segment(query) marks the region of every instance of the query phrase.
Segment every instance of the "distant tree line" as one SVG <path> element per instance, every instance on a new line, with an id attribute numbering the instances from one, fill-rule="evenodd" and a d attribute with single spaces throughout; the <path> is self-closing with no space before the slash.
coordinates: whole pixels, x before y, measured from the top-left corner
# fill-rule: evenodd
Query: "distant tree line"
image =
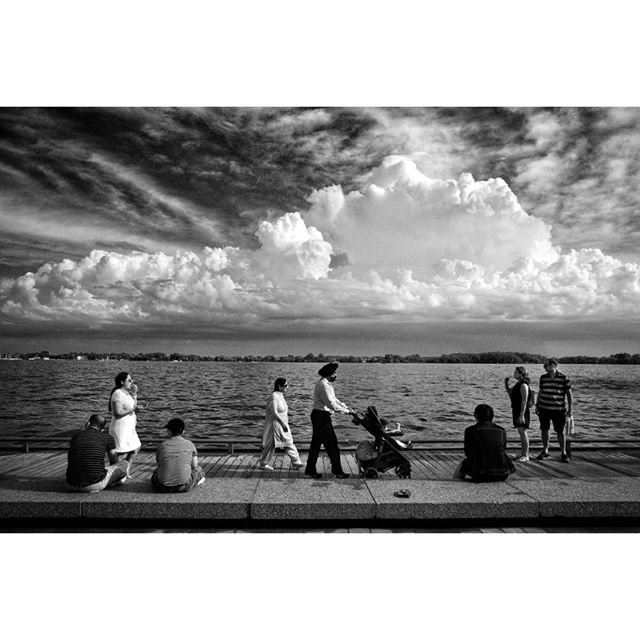
<path id="1" fill-rule="evenodd" d="M 141 361 L 178 361 L 259 362 L 323 362 L 336 361 L 346 363 L 446 363 L 509 364 L 544 363 L 548 357 L 542 355 L 519 352 L 503 352 L 495 351 L 479 353 L 455 353 L 438 356 L 422 356 L 418 354 L 406 355 L 390 354 L 371 356 L 308 354 L 304 356 L 296 355 L 277 356 L 273 355 L 260 356 L 256 355 L 227 355 L 207 356 L 190 354 L 155 352 L 135 353 L 72 352 L 61 354 L 51 354 L 45 350 L 37 352 L 0 354 L 2 358 L 16 358 L 24 360 L 35 359 Z M 582 356 L 567 356 L 558 358 L 560 363 L 581 364 L 640 364 L 640 354 L 619 353 L 604 357 Z"/>

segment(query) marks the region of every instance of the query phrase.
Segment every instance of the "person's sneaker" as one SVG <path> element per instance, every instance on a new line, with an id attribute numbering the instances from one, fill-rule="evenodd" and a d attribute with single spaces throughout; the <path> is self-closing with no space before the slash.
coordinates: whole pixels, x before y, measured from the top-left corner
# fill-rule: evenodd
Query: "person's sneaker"
<path id="1" fill-rule="evenodd" d="M 550 454 L 544 451 L 543 451 L 535 457 L 537 458 L 535 459 L 542 460 L 546 459 L 550 457 Z"/>
<path id="2" fill-rule="evenodd" d="M 297 463 L 294 462 L 290 465 L 295 469 L 299 469 L 305 466 L 305 463 L 301 462 Z"/>
<path id="3" fill-rule="evenodd" d="M 198 482 L 196 486 L 198 486 L 204 483 L 205 481 L 205 477 L 201 478 Z"/>
<path id="4" fill-rule="evenodd" d="M 516 458 L 515 459 L 516 462 L 527 462 L 529 461 L 529 457 L 527 456 L 522 456 L 522 455 Z"/>
<path id="5" fill-rule="evenodd" d="M 342 472 L 338 473 L 331 474 L 336 478 L 341 479 L 345 479 L 350 477 L 350 474 Z"/>
<path id="6" fill-rule="evenodd" d="M 305 471 L 304 475 L 310 477 L 314 479 L 318 479 L 322 478 L 322 474 L 314 471 Z"/>
<path id="7" fill-rule="evenodd" d="M 566 454 L 561 454 L 561 461 L 565 463 L 570 463 L 570 457 Z"/>
<path id="8" fill-rule="evenodd" d="M 266 464 L 260 464 L 259 467 L 262 470 L 271 471 L 275 469 L 270 465 Z"/>
<path id="9" fill-rule="evenodd" d="M 130 476 L 125 476 L 119 480 L 114 484 L 117 485 L 115 486 L 124 484 Z"/>

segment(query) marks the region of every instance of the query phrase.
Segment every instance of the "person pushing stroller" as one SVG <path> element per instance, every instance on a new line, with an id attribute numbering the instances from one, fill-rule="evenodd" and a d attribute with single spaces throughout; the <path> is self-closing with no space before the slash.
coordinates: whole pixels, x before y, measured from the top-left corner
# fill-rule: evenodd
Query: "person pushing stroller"
<path id="1" fill-rule="evenodd" d="M 324 446 L 331 463 L 332 476 L 341 479 L 348 478 L 350 474 L 344 472 L 341 465 L 340 452 L 331 417 L 334 412 L 349 414 L 355 413 L 347 405 L 336 398 L 332 383 L 336 380 L 336 372 L 339 366 L 337 362 L 325 364 L 318 372 L 320 378 L 315 386 L 314 393 L 313 408 L 311 413 L 312 435 L 305 471 L 305 475 L 316 479 L 321 478 L 322 474 L 316 472 L 316 465 L 321 446 Z"/>

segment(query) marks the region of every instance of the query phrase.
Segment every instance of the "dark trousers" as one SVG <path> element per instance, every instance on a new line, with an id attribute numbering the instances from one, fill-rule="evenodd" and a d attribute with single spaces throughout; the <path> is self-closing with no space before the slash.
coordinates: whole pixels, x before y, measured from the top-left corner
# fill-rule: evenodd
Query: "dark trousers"
<path id="1" fill-rule="evenodd" d="M 306 465 L 305 473 L 315 473 L 317 460 L 321 447 L 324 446 L 331 462 L 332 473 L 336 474 L 343 473 L 340 460 L 340 453 L 338 443 L 331 420 L 331 414 L 325 411 L 314 409 L 311 414 L 312 430 L 312 437 Z"/>

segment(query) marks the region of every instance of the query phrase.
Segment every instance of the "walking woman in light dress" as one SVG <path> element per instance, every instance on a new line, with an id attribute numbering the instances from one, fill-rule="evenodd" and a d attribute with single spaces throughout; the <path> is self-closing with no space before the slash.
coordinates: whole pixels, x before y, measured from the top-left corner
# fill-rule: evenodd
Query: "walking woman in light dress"
<path id="1" fill-rule="evenodd" d="M 513 387 L 509 387 L 509 377 L 505 377 L 505 388 L 510 397 L 512 412 L 513 424 L 517 429 L 520 436 L 521 444 L 521 455 L 515 458 L 516 462 L 529 462 L 529 442 L 527 430 L 528 430 L 530 423 L 529 397 L 531 392 L 529 374 L 524 366 L 517 366 L 514 371 L 514 378 L 517 380 Z"/>
<path id="2" fill-rule="evenodd" d="M 119 460 L 126 459 L 129 463 L 129 470 L 133 460 L 141 448 L 141 443 L 136 431 L 137 388 L 128 372 L 121 372 L 115 378 L 115 385 L 111 392 L 109 403 L 109 409 L 112 415 L 109 432 L 114 438 L 116 445 L 116 451 Z"/>
<path id="3" fill-rule="evenodd" d="M 258 464 L 260 469 L 267 470 L 273 470 L 276 447 L 283 448 L 291 460 L 291 466 L 296 469 L 302 468 L 303 464 L 300 459 L 298 451 L 294 444 L 288 419 L 288 406 L 285 399 L 284 394 L 288 384 L 285 378 L 276 378 L 274 385 L 274 390 L 271 394 L 266 409 L 266 416 L 263 428 L 262 447 L 262 454 Z"/>

